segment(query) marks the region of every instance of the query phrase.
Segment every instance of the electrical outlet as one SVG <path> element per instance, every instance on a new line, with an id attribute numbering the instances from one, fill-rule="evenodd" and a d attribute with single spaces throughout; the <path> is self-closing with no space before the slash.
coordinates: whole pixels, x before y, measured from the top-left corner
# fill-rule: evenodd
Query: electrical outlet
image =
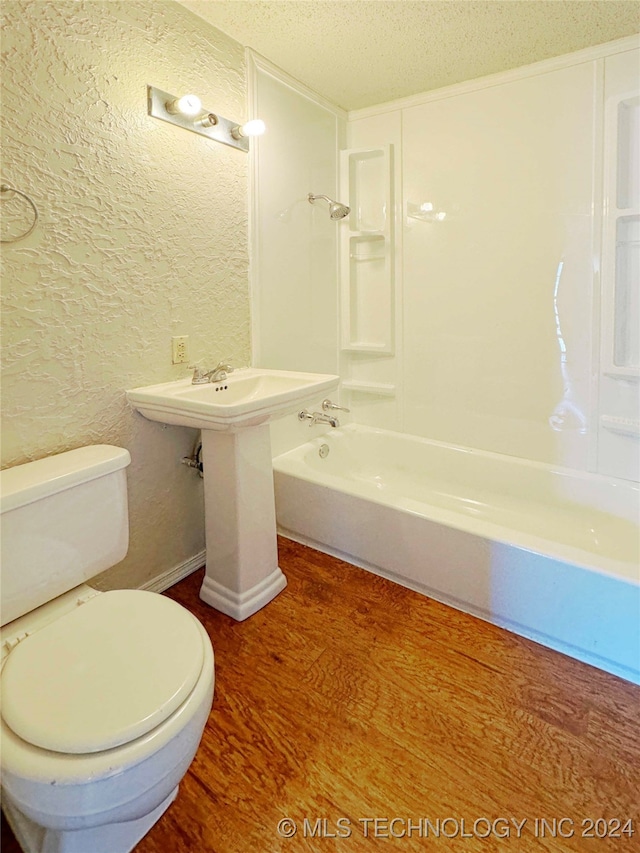
<path id="1" fill-rule="evenodd" d="M 189 361 L 188 344 L 189 336 L 173 336 L 171 340 L 172 346 L 172 363 L 175 364 L 187 363 Z"/>

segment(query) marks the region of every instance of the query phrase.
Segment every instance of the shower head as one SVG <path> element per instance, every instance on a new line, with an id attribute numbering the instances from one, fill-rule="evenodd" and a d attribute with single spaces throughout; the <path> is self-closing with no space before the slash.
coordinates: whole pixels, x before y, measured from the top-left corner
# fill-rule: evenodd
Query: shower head
<path id="1" fill-rule="evenodd" d="M 342 219 L 349 215 L 350 211 L 350 208 L 338 202 L 334 201 L 325 195 L 315 195 L 309 192 L 308 197 L 309 203 L 313 204 L 316 199 L 325 199 L 329 204 L 329 208 L 330 218 L 337 221 Z"/>

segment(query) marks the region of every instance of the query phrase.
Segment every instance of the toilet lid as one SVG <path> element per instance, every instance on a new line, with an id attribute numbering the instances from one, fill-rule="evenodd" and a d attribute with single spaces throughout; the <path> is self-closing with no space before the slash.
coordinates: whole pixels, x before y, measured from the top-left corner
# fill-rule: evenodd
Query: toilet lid
<path id="1" fill-rule="evenodd" d="M 133 590 L 119 590 L 100 594 L 20 642 L 9 655 L 2 672 L 2 718 L 17 736 L 36 746 L 58 752 L 76 754 L 98 752 L 128 743 L 152 730 L 172 714 L 189 696 L 199 678 L 204 660 L 203 638 L 196 620 L 188 611 L 169 599 L 155 593 Z"/>

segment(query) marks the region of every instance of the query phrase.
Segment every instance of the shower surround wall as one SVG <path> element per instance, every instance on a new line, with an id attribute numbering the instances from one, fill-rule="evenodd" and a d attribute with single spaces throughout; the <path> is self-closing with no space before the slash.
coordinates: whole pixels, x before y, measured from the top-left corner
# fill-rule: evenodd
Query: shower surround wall
<path id="1" fill-rule="evenodd" d="M 600 357 L 601 283 L 605 316 L 614 296 L 610 269 L 600 276 L 604 176 L 608 171 L 631 183 L 638 164 L 631 153 L 620 170 L 615 165 L 615 145 L 602 145 L 616 130 L 605 126 L 605 112 L 620 99 L 628 99 L 629 128 L 637 118 L 638 62 L 637 39 L 632 38 L 530 67 L 350 114 L 348 149 L 375 151 L 390 145 L 394 158 L 396 251 L 403 257 L 396 278 L 395 350 L 384 355 L 342 351 L 341 375 L 345 384 L 362 387 L 349 393 L 356 421 L 452 444 L 638 480 L 638 438 L 608 429 L 604 440 L 599 424 L 638 430 L 638 365 L 622 369 L 617 381 Z M 639 341 L 637 313 L 629 309 L 625 327 L 631 340 Z M 623 299 L 632 300 L 633 277 L 629 260 L 629 279 L 620 283 Z M 617 211 L 624 220 L 638 222 L 637 209 Z M 345 202 L 358 208 L 358 188 Z M 385 396 L 376 391 L 376 385 L 393 390 Z M 626 140 L 630 151 L 637 151 L 637 142 Z M 620 393 L 601 393 L 613 385 Z M 341 288 L 353 286 L 343 277 Z"/>
<path id="2" fill-rule="evenodd" d="M 334 372 L 342 377 L 342 397 L 358 423 L 485 451 L 633 480 L 638 480 L 639 365 L 635 363 L 639 338 L 633 268 L 638 211 L 636 202 L 617 202 L 615 182 L 637 184 L 638 38 L 631 37 L 563 57 L 348 114 L 346 142 L 341 147 L 337 198 L 353 208 L 349 218 L 331 224 L 323 209 L 307 206 L 306 191 L 327 192 L 337 164 L 329 124 L 331 105 L 316 106 L 309 94 L 258 70 L 251 80 L 260 113 L 272 111 L 278 122 L 278 144 L 264 137 L 254 173 L 253 240 L 254 350 L 261 365 Z M 319 434 L 292 423 L 271 428 L 276 455 Z M 618 323 L 627 340 L 623 366 L 616 366 L 612 328 Z M 615 281 L 616 226 L 626 241 L 622 279 Z M 331 273 L 336 252 L 340 271 L 337 284 Z"/>
<path id="3" fill-rule="evenodd" d="M 252 150 L 251 221 L 252 340 L 254 365 L 266 368 L 296 370 L 305 372 L 338 373 L 338 296 L 336 288 L 338 257 L 337 233 L 341 223 L 330 220 L 327 202 L 308 203 L 308 193 L 324 194 L 337 199 L 339 151 L 346 144 L 346 114 L 317 95 L 249 49 L 248 54 L 249 89 L 252 114 L 259 115 L 266 123 L 268 131 Z M 271 424 L 271 441 L 274 455 L 298 445 L 322 431 L 322 427 L 310 427 L 293 417 L 275 419 Z M 309 409 L 320 408 L 319 399 Z"/>
<path id="4" fill-rule="evenodd" d="M 2 179 L 29 194 L 39 207 L 40 223 L 26 240 L 2 247 L 3 316 L 2 465 L 6 467 L 89 443 L 112 443 L 130 449 L 129 489 L 131 540 L 128 558 L 99 581 L 102 587 L 141 586 L 162 573 L 203 561 L 204 531 L 201 481 L 179 461 L 190 452 L 197 432 L 148 422 L 127 406 L 124 389 L 180 378 L 187 373 L 186 365 L 171 366 L 171 335 L 190 335 L 190 358 L 210 364 L 223 357 L 240 366 L 250 362 L 247 229 L 247 155 L 146 116 L 146 84 L 177 94 L 196 92 L 205 105 L 235 120 L 247 119 L 244 48 L 173 2 L 10 2 L 2 2 L 3 28 Z M 16 203 L 3 201 L 3 215 Z"/>
<path id="5" fill-rule="evenodd" d="M 326 202 L 308 203 L 308 193 L 325 194 L 334 198 L 337 188 L 338 150 L 345 140 L 345 115 L 259 56 L 248 50 L 251 111 L 265 121 L 268 131 L 253 150 L 252 221 L 252 299 L 254 364 L 265 368 L 330 373 L 337 373 L 337 298 L 335 286 L 337 266 L 336 223 L 330 220 Z"/>

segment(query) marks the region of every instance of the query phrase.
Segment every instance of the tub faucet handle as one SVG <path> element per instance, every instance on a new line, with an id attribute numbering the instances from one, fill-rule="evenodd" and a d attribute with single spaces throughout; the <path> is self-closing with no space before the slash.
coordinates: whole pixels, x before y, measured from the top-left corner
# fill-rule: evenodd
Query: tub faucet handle
<path id="1" fill-rule="evenodd" d="M 326 399 L 322 401 L 322 408 L 324 412 L 331 411 L 343 411 L 349 414 L 350 410 L 347 408 L 333 403 L 330 399 Z"/>

